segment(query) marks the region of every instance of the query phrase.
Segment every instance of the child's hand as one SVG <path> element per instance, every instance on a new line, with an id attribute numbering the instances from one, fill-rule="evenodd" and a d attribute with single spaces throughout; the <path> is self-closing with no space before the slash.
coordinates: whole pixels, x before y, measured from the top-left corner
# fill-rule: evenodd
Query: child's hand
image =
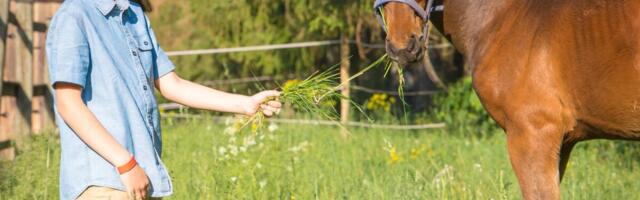
<path id="1" fill-rule="evenodd" d="M 131 199 L 146 199 L 149 187 L 149 180 L 145 172 L 140 166 L 136 165 L 133 169 L 119 176 L 126 188 L 127 191 L 131 197 Z"/>
<path id="2" fill-rule="evenodd" d="M 254 95 L 249 98 L 250 99 L 248 105 L 245 106 L 245 115 L 253 115 L 260 111 L 267 117 L 273 116 L 275 114 L 279 113 L 280 109 L 282 105 L 276 98 L 280 96 L 280 92 L 273 90 L 269 90 L 267 91 L 263 91 Z"/>

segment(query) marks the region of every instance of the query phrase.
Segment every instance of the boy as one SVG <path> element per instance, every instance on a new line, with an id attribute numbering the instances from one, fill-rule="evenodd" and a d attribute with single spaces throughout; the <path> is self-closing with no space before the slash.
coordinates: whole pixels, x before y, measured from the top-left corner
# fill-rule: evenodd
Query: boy
<path id="1" fill-rule="evenodd" d="M 269 117 L 279 111 L 281 104 L 277 101 L 268 101 L 280 95 L 278 91 L 265 91 L 252 96 L 236 95 L 215 90 L 182 79 L 173 72 L 174 66 L 160 47 L 140 4 L 126 0 L 67 0 L 62 5 L 51 22 L 46 47 L 54 96 L 57 124 L 60 129 L 61 146 L 60 199 L 93 199 L 106 197 L 110 199 L 144 199 L 149 197 L 165 197 L 172 193 L 171 180 L 161 160 L 162 143 L 158 109 L 154 95 L 154 87 L 167 99 L 195 108 L 252 115 L 259 111 Z"/>

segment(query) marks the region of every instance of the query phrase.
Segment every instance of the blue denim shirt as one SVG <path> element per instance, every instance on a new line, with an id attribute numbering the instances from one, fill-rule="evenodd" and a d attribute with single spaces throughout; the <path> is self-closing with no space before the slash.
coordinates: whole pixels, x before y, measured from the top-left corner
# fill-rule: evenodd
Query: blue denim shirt
<path id="1" fill-rule="evenodd" d="M 50 76 L 52 84 L 60 82 L 72 83 L 82 86 L 82 99 L 99 121 L 118 142 L 134 155 L 139 165 L 144 169 L 150 180 L 151 197 L 169 196 L 172 192 L 171 181 L 167 171 L 160 158 L 162 149 L 161 133 L 157 105 L 154 95 L 154 80 L 173 70 L 174 66 L 160 47 L 141 6 L 127 0 L 65 0 L 51 22 L 46 44 Z M 60 130 L 61 145 L 60 194 L 61 199 L 75 199 L 88 187 L 93 185 L 109 187 L 125 191 L 116 168 L 85 144 L 61 118 L 56 108 L 56 122 Z"/>

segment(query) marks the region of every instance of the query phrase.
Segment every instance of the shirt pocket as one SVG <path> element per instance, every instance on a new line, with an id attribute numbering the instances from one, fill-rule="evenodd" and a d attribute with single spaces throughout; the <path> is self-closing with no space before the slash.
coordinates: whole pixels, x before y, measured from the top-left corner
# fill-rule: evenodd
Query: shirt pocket
<path id="1" fill-rule="evenodd" d="M 155 63 L 155 54 L 154 47 L 152 43 L 148 34 L 140 34 L 135 37 L 138 47 L 140 64 L 141 64 L 148 78 L 152 76 L 154 67 L 153 66 Z"/>

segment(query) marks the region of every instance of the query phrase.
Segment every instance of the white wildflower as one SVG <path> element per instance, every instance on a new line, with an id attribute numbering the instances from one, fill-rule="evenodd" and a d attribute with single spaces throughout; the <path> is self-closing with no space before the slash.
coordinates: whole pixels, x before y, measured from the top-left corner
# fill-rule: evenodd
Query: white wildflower
<path id="1" fill-rule="evenodd" d="M 238 147 L 234 145 L 229 145 L 228 148 L 229 148 L 229 152 L 234 156 L 236 156 L 238 153 Z"/>
<path id="2" fill-rule="evenodd" d="M 238 129 L 234 127 L 228 127 L 224 129 L 224 133 L 228 135 L 233 135 L 238 132 Z"/>
<path id="3" fill-rule="evenodd" d="M 288 151 L 295 153 L 303 151 L 306 151 L 308 146 L 310 146 L 310 143 L 307 141 L 305 141 L 301 143 L 296 146 L 289 148 Z"/>
<path id="4" fill-rule="evenodd" d="M 227 151 L 228 150 L 224 147 L 219 147 L 218 151 L 220 155 L 225 155 Z"/>
<path id="5" fill-rule="evenodd" d="M 269 132 L 273 132 L 277 130 L 279 128 L 277 124 L 272 122 L 272 123 L 269 124 L 268 129 Z"/>
<path id="6" fill-rule="evenodd" d="M 231 182 L 236 182 L 238 178 L 236 177 L 231 177 L 230 181 L 231 179 Z"/>
<path id="7" fill-rule="evenodd" d="M 263 180 L 259 182 L 259 184 L 260 188 L 264 188 L 267 184 L 267 180 Z"/>
<path id="8" fill-rule="evenodd" d="M 473 165 L 475 170 L 479 172 L 482 172 L 482 166 L 480 164 L 476 163 Z"/>
<path id="9" fill-rule="evenodd" d="M 243 143 L 245 146 L 249 147 L 254 145 L 258 143 L 256 142 L 254 137 L 245 137 Z"/>
<path id="10" fill-rule="evenodd" d="M 438 188 L 445 188 L 443 187 L 449 183 L 449 182 L 454 180 L 453 171 L 453 167 L 449 166 L 450 165 L 445 165 L 443 169 L 437 173 L 433 180 L 433 182 L 436 186 Z"/>

